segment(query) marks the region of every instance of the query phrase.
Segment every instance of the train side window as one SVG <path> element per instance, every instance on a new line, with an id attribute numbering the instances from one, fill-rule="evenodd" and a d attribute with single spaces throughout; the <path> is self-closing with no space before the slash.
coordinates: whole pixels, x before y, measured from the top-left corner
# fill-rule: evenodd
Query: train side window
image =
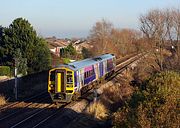
<path id="1" fill-rule="evenodd" d="M 87 75 L 85 71 L 84 74 L 84 78 L 87 78 Z"/>
<path id="2" fill-rule="evenodd" d="M 89 70 L 87 73 L 87 77 L 89 77 Z"/>
<path id="3" fill-rule="evenodd" d="M 110 60 L 107 60 L 107 69 L 112 69 L 113 67 L 113 63 L 112 59 L 108 59 Z"/>
<path id="4" fill-rule="evenodd" d="M 88 70 L 87 75 L 88 73 L 87 77 L 91 76 L 90 75 Z"/>
<path id="5" fill-rule="evenodd" d="M 90 76 L 94 75 L 93 74 L 93 70 L 90 71 Z"/>
<path id="6" fill-rule="evenodd" d="M 84 77 L 85 79 L 94 75 L 95 71 L 94 73 L 94 70 L 89 70 L 91 71 L 88 71 L 84 73 Z"/>

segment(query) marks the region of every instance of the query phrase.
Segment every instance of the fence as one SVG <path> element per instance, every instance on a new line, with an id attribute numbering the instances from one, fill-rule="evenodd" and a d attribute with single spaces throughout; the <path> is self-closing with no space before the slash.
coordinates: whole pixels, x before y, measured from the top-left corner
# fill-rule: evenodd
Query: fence
<path id="1" fill-rule="evenodd" d="M 47 90 L 48 72 L 49 71 L 43 71 L 38 73 L 27 75 L 28 76 L 18 77 L 17 80 L 17 91 L 19 101 L 21 99 L 23 99 L 32 96 Z M 12 80 L 3 81 L 5 82 L 0 82 L 0 94 L 1 94 L 5 96 L 11 100 L 14 100 L 15 98 L 14 88 L 15 86 L 15 79 L 10 79 Z"/>

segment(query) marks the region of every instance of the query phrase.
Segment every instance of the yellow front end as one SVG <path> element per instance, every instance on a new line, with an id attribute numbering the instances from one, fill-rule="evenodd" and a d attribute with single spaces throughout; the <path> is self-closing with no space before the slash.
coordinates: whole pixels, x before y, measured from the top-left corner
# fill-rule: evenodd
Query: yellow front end
<path id="1" fill-rule="evenodd" d="M 48 84 L 48 92 L 50 93 L 51 97 L 54 102 L 70 102 L 73 94 L 74 94 L 74 71 L 70 69 L 63 67 L 59 68 L 54 68 L 49 71 Z"/>

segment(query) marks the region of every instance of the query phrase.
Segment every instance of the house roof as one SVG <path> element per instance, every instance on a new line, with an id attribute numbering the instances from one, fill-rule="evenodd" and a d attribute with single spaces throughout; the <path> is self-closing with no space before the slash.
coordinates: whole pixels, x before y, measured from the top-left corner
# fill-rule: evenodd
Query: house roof
<path id="1" fill-rule="evenodd" d="M 69 43 L 68 41 L 64 41 L 59 39 L 47 39 L 48 45 L 50 49 L 52 49 L 58 47 L 66 47 L 70 44 Z"/>

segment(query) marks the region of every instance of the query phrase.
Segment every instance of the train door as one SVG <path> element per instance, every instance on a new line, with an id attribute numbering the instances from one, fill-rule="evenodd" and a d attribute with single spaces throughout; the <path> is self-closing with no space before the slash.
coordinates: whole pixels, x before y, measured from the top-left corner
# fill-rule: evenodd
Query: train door
<path id="1" fill-rule="evenodd" d="M 80 89 L 83 87 L 84 83 L 84 69 L 80 69 L 78 72 L 78 76 L 79 88 Z"/>
<path id="2" fill-rule="evenodd" d="M 94 65 L 95 70 L 96 80 L 99 78 L 99 73 L 98 68 L 99 70 L 98 66 L 99 68 L 98 64 L 98 63 Z"/>
<path id="3" fill-rule="evenodd" d="M 104 75 L 107 73 L 107 61 L 104 61 L 103 64 L 104 65 L 103 69 Z"/>
<path id="4" fill-rule="evenodd" d="M 103 75 L 103 62 L 100 62 L 99 66 L 100 76 L 101 78 Z"/>
<path id="5" fill-rule="evenodd" d="M 55 83 L 56 87 L 55 85 L 55 91 L 56 93 L 65 92 L 66 79 L 65 78 L 66 74 L 66 70 L 56 70 L 55 75 L 56 76 L 55 79 Z"/>

